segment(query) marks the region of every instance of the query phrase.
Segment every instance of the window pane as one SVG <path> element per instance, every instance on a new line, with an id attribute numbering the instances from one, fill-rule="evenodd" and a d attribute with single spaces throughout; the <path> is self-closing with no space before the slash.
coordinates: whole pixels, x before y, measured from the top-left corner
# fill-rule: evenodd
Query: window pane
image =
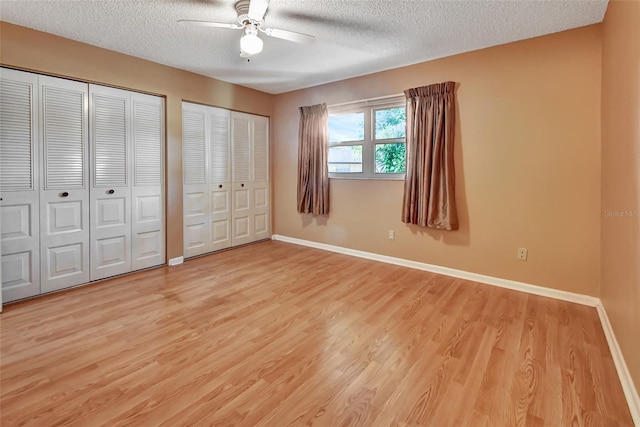
<path id="1" fill-rule="evenodd" d="M 359 112 L 357 113 L 353 113 L 329 116 L 329 141 L 333 143 L 351 141 L 360 141 L 364 140 L 364 112 Z"/>
<path id="2" fill-rule="evenodd" d="M 336 173 L 358 173 L 362 172 L 362 145 L 355 145 L 351 146 L 329 147 L 328 164 L 329 172 Z"/>
<path id="3" fill-rule="evenodd" d="M 406 143 L 396 143 L 392 144 L 375 144 L 375 169 L 376 173 L 405 173 L 406 153 L 405 155 Z"/>
<path id="4" fill-rule="evenodd" d="M 375 139 L 381 139 L 404 138 L 406 131 L 406 114 L 405 107 L 397 107 L 395 108 L 384 109 L 375 111 Z"/>

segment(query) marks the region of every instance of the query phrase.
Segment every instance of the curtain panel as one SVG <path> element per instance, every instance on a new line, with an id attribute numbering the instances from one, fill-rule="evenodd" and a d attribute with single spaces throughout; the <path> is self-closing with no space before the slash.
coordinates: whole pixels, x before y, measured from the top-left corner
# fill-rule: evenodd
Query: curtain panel
<path id="1" fill-rule="evenodd" d="M 299 108 L 300 112 L 298 157 L 297 206 L 298 213 L 310 213 L 316 215 L 329 215 L 329 197 L 328 152 L 328 110 L 326 104 L 320 104 L 311 106 L 304 106 Z"/>
<path id="2" fill-rule="evenodd" d="M 406 117 L 407 123 L 406 148 L 407 154 L 402 215 L 402 222 L 437 229 L 458 230 L 458 219 L 455 200 L 454 138 L 455 120 L 455 82 L 445 82 L 427 86 L 409 89 L 404 92 L 406 97 Z"/>

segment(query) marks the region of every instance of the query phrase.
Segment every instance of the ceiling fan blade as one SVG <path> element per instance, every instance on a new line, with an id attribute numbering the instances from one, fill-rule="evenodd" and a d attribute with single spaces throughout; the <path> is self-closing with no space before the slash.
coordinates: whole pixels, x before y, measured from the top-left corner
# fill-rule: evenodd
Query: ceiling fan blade
<path id="1" fill-rule="evenodd" d="M 267 34 L 269 36 L 286 40 L 294 42 L 306 44 L 310 44 L 315 41 L 315 37 L 310 35 L 284 30 L 272 28 L 268 28 L 264 29 L 260 28 L 260 30 Z"/>
<path id="2" fill-rule="evenodd" d="M 190 20 L 178 20 L 179 23 L 183 23 L 193 25 L 213 27 L 221 28 L 236 29 L 240 29 L 245 28 L 238 24 L 221 23 L 208 21 Z"/>
<path id="3" fill-rule="evenodd" d="M 250 0 L 248 15 L 249 18 L 255 21 L 262 21 L 266 12 L 267 8 L 268 8 L 269 0 Z"/>
<path id="4" fill-rule="evenodd" d="M 278 11 L 278 16 L 290 20 L 297 21 L 297 24 L 301 25 L 318 24 L 326 26 L 332 26 L 336 27 L 340 26 L 350 28 L 351 30 L 376 32 L 374 33 L 379 34 L 387 29 L 374 25 L 365 20 L 347 17 L 323 16 L 316 14 L 309 14 L 301 12 L 294 12 L 285 10 L 283 11 Z"/>

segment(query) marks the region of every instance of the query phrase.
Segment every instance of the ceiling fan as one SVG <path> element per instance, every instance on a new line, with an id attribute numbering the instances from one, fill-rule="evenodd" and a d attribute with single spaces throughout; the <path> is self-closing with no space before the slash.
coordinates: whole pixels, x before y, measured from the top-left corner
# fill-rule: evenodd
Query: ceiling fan
<path id="1" fill-rule="evenodd" d="M 221 23 L 208 21 L 190 20 L 180 20 L 177 22 L 196 25 L 232 29 L 242 29 L 244 33 L 240 40 L 240 56 L 244 58 L 248 58 L 261 52 L 263 48 L 263 42 L 258 36 L 258 32 L 262 32 L 268 36 L 305 44 L 312 44 L 315 40 L 314 36 L 291 31 L 273 28 L 264 27 L 264 17 L 269 4 L 269 0 L 240 0 L 234 5 L 237 13 L 237 23 Z"/>

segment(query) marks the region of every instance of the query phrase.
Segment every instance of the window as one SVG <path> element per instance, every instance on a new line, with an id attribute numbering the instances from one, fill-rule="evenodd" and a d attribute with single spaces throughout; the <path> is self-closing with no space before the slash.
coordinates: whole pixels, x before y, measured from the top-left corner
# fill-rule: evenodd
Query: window
<path id="1" fill-rule="evenodd" d="M 329 137 L 330 145 L 328 157 L 328 165 L 330 173 L 359 173 L 363 172 L 362 163 L 362 149 L 365 135 L 364 128 L 365 116 L 364 112 L 356 112 L 329 116 Z"/>
<path id="2" fill-rule="evenodd" d="M 329 108 L 329 140 L 328 167 L 331 178 L 358 179 L 404 179 L 406 152 L 406 117 L 404 96 L 350 104 Z"/>

